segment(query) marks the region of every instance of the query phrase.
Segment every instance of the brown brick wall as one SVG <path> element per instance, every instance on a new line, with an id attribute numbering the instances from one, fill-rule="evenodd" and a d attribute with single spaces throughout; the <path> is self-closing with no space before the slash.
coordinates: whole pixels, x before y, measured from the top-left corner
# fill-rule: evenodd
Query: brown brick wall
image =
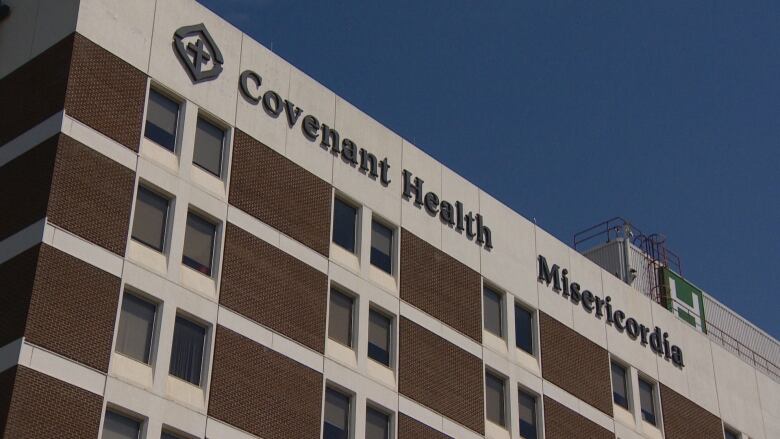
<path id="1" fill-rule="evenodd" d="M 141 137 L 147 78 L 145 74 L 128 64 L 118 57 L 82 36 L 76 33 L 65 106 L 67 114 L 132 150 L 137 152 Z"/>
<path id="2" fill-rule="evenodd" d="M 660 392 L 665 435 L 666 439 L 721 439 L 723 435 L 722 424 L 720 418 L 681 395 L 662 384 L 660 384 Z"/>
<path id="3" fill-rule="evenodd" d="M 398 439 L 452 439 L 451 437 L 446 435 L 427 425 L 419 422 L 416 420 L 402 413 L 399 413 L 398 418 Z"/>
<path id="4" fill-rule="evenodd" d="M 25 334 L 28 341 L 103 372 L 107 372 L 119 295 L 120 279 L 89 264 L 47 245 L 42 244 L 30 306 Z"/>
<path id="5" fill-rule="evenodd" d="M 600 439 L 614 439 L 614 433 L 613 433 L 545 395 L 544 400 L 544 415 L 545 439 L 570 439 L 577 438 Z"/>
<path id="6" fill-rule="evenodd" d="M 220 304 L 234 311 L 287 336 L 319 352 L 324 352 L 327 289 L 327 276 L 301 261 L 232 224 L 227 223 L 220 295 Z"/>
<path id="7" fill-rule="evenodd" d="M 475 340 L 481 342 L 482 333 L 481 302 L 481 284 L 480 275 L 455 259 L 419 238 L 404 228 L 401 234 L 401 248 L 400 297 L 404 300 Z"/>
<path id="8" fill-rule="evenodd" d="M 229 200 L 231 204 L 322 254 L 327 256 L 330 242 L 331 186 L 327 183 L 243 132 L 236 129 L 234 141 Z"/>
<path id="9" fill-rule="evenodd" d="M 0 80 L 0 106 L 3 110 L 0 119 L 0 146 L 13 139 L 63 109 L 64 105 L 73 44 L 73 34 L 62 40 Z"/>
<path id="10" fill-rule="evenodd" d="M 0 437 L 3 437 L 8 415 L 10 410 L 13 388 L 15 381 L 17 366 L 14 366 L 4 371 L 0 372 Z"/>
<path id="11" fill-rule="evenodd" d="M 215 344 L 214 365 L 212 375 L 208 414 L 227 423 L 265 439 L 320 438 L 322 391 L 322 378 L 321 374 L 226 328 L 218 325 Z"/>
<path id="12" fill-rule="evenodd" d="M 55 136 L 0 167 L 0 213 L 0 240 L 7 238 L 46 216 L 46 211 L 49 195 L 57 145 L 57 136 Z"/>
<path id="13" fill-rule="evenodd" d="M 48 208 L 48 214 L 50 222 L 103 247 L 119 255 L 124 257 L 134 188 L 134 172 L 65 135 L 61 133 L 56 159 Z"/>
<path id="14" fill-rule="evenodd" d="M 400 323 L 399 366 L 399 392 L 410 398 L 479 433 L 484 434 L 483 371 L 481 360 L 440 337 L 409 320 L 401 316 Z"/>
<path id="15" fill-rule="evenodd" d="M 31 248 L 0 265 L 0 316 L 0 348 L 24 335 L 29 305 L 34 282 L 38 258 L 39 246 Z"/>
<path id="16" fill-rule="evenodd" d="M 64 439 L 97 438 L 101 418 L 102 398 L 90 392 L 22 366 L 17 366 L 14 387 L 9 411 L 4 431 L 0 430 L 0 438 L 9 439 L 51 438 Z"/>
<path id="17" fill-rule="evenodd" d="M 611 416 L 613 415 L 609 356 L 606 350 L 544 313 L 539 312 L 540 326 L 540 338 L 542 373 L 544 378 L 605 413 Z"/>

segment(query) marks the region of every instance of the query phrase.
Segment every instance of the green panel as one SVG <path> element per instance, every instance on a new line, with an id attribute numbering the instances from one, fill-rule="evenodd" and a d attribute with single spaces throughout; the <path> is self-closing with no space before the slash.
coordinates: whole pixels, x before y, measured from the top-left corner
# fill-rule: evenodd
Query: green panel
<path id="1" fill-rule="evenodd" d="M 671 283 L 674 283 L 674 291 L 676 291 L 676 296 L 667 303 L 667 307 L 670 311 L 674 310 L 673 306 L 674 300 L 686 304 L 695 310 L 697 304 L 700 312 L 701 325 L 702 331 L 706 333 L 706 322 L 705 317 L 703 292 L 698 288 L 676 273 L 665 267 L 662 274 L 663 278 L 663 282 L 667 292 L 672 293 Z M 681 309 L 677 313 L 679 317 L 693 326 L 696 326 L 696 317 Z"/>

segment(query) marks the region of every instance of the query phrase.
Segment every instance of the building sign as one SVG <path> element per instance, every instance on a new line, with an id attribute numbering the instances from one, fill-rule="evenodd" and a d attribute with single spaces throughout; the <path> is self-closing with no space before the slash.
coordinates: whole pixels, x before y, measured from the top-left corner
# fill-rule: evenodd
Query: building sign
<path id="1" fill-rule="evenodd" d="M 360 146 L 354 141 L 340 133 L 335 129 L 322 122 L 313 114 L 304 114 L 303 110 L 274 90 L 262 90 L 262 78 L 256 71 L 246 70 L 239 77 L 239 89 L 243 98 L 252 104 L 262 108 L 263 112 L 270 117 L 277 118 L 283 114 L 290 129 L 300 126 L 301 134 L 313 143 L 318 143 L 323 154 L 329 152 L 372 180 L 386 187 L 391 182 L 390 171 L 392 167 L 387 157 L 379 158 L 368 149 Z M 493 248 L 491 230 L 485 225 L 483 216 L 466 210 L 462 202 L 458 201 L 452 202 L 441 200 L 437 194 L 423 191 L 424 180 L 413 176 L 411 172 L 404 169 L 402 173 L 403 183 L 402 197 L 420 208 L 424 208 L 431 216 L 438 216 L 441 222 L 461 233 L 465 234 L 466 238 L 489 250 Z"/>
<path id="2" fill-rule="evenodd" d="M 195 25 L 181 27 L 174 34 L 173 46 L 176 53 L 189 74 L 193 82 L 197 83 L 217 78 L 221 72 L 224 61 L 221 52 L 203 23 Z"/>
<path id="3" fill-rule="evenodd" d="M 611 303 L 611 297 L 607 296 L 603 299 L 573 280 L 568 278 L 568 270 L 555 264 L 550 267 L 545 257 L 539 254 L 538 259 L 538 282 L 548 286 L 552 285 L 552 291 L 556 293 L 576 306 L 581 306 L 585 312 L 593 314 L 595 318 L 604 319 L 608 325 L 625 334 L 630 338 L 637 341 L 643 346 L 648 346 L 655 353 L 680 368 L 684 367 L 683 352 L 679 347 L 670 343 L 669 334 L 657 326 L 652 328 L 627 315 Z"/>
<path id="4" fill-rule="evenodd" d="M 669 310 L 694 327 L 706 333 L 706 325 L 704 311 L 704 301 L 703 292 L 685 279 L 665 266 L 660 273 L 665 291 L 667 295 L 667 306 Z"/>
<path id="5" fill-rule="evenodd" d="M 240 74 L 238 87 L 242 97 L 259 108 L 269 117 L 285 119 L 290 129 L 299 127 L 301 134 L 313 144 L 319 144 L 321 153 L 330 153 L 370 179 L 386 187 L 391 183 L 390 171 L 392 167 L 387 157 L 379 158 L 367 148 L 359 146 L 356 142 L 321 121 L 313 114 L 304 114 L 304 110 L 274 90 L 262 88 L 262 76 L 253 70 L 245 70 Z M 419 208 L 424 209 L 432 216 L 438 217 L 441 222 L 488 250 L 493 248 L 491 231 L 486 225 L 482 215 L 468 211 L 462 202 L 441 200 L 436 193 L 423 191 L 424 181 L 407 170 L 402 170 L 403 188 L 402 197 Z M 203 23 L 195 25 L 178 28 L 173 37 L 173 48 L 194 83 L 214 79 L 220 74 L 224 62 L 221 52 Z"/>

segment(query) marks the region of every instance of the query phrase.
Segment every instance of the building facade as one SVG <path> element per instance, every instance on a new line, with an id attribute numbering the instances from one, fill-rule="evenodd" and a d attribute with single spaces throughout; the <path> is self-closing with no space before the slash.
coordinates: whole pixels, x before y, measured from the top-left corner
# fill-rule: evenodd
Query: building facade
<path id="1" fill-rule="evenodd" d="M 10 14 L 0 21 L 0 316 L 0 433 L 4 438 L 208 438 L 215 439 L 364 438 L 551 438 L 780 438 L 780 386 L 777 376 L 755 367 L 455 173 L 192 0 L 10 0 Z"/>

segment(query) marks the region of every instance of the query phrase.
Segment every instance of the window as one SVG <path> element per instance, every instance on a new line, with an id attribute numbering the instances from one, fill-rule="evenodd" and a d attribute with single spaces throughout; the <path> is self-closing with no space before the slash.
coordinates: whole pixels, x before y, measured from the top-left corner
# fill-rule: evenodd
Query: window
<path id="1" fill-rule="evenodd" d="M 390 365 L 391 328 L 391 319 L 380 313 L 370 308 L 369 313 L 369 329 L 368 352 L 368 357 L 386 366 Z"/>
<path id="2" fill-rule="evenodd" d="M 350 412 L 350 397 L 330 388 L 326 388 L 325 407 L 323 431 L 323 439 L 349 439 Z"/>
<path id="3" fill-rule="evenodd" d="M 612 361 L 611 365 L 611 369 L 613 392 L 613 399 L 614 403 L 628 410 L 629 408 L 628 381 L 627 370 L 622 366 Z"/>
<path id="4" fill-rule="evenodd" d="M 117 334 L 116 351 L 143 363 L 149 364 L 154 328 L 156 305 L 126 292 L 123 298 Z"/>
<path id="5" fill-rule="evenodd" d="M 647 422 L 653 425 L 656 425 L 656 417 L 654 401 L 654 385 L 639 377 L 639 388 L 641 409 L 642 419 Z"/>
<path id="6" fill-rule="evenodd" d="M 725 427 L 724 432 L 724 438 L 727 439 L 738 439 L 740 438 L 739 433 L 737 433 Z"/>
<path id="7" fill-rule="evenodd" d="M 384 413 L 371 407 L 367 407 L 366 416 L 366 430 L 365 439 L 390 439 L 390 416 Z"/>
<path id="8" fill-rule="evenodd" d="M 172 433 L 163 431 L 161 435 L 161 439 L 181 439 L 180 437 Z"/>
<path id="9" fill-rule="evenodd" d="M 169 373 L 174 376 L 198 386 L 200 386 L 206 330 L 205 328 L 180 316 L 176 316 L 170 363 Z"/>
<path id="10" fill-rule="evenodd" d="M 216 176 L 221 177 L 223 151 L 225 138 L 225 131 L 217 126 L 200 117 L 197 121 L 193 159 L 193 163 Z"/>
<path id="11" fill-rule="evenodd" d="M 522 390 L 519 390 L 519 402 L 520 436 L 525 439 L 537 439 L 536 418 L 536 398 L 532 395 L 527 393 Z"/>
<path id="12" fill-rule="evenodd" d="M 487 419 L 496 424 L 505 427 L 506 425 L 505 412 L 505 406 L 504 379 L 497 376 L 487 371 L 485 375 L 486 395 L 486 405 Z"/>
<path id="13" fill-rule="evenodd" d="M 353 314 L 354 300 L 350 297 L 337 291 L 332 289 L 330 296 L 330 304 L 328 330 L 328 334 L 329 338 L 348 347 L 352 347 L 352 334 Z"/>
<path id="14" fill-rule="evenodd" d="M 212 271 L 213 251 L 216 232 L 216 226 L 207 220 L 189 211 L 187 218 L 183 256 L 182 263 L 207 276 L 212 276 Z"/>
<path id="15" fill-rule="evenodd" d="M 483 296 L 483 311 L 484 329 L 493 334 L 499 337 L 503 337 L 502 322 L 502 313 L 501 309 L 502 303 L 502 296 L 497 292 L 487 287 L 484 287 Z"/>
<path id="16" fill-rule="evenodd" d="M 159 145 L 173 152 L 175 148 L 179 111 L 180 105 L 176 102 L 154 90 L 150 88 L 147 109 L 146 122 L 144 131 L 145 137 L 153 141 Z"/>
<path id="17" fill-rule="evenodd" d="M 385 226 L 374 220 L 372 224 L 371 259 L 371 264 L 392 275 L 392 254 L 393 230 Z"/>
<path id="18" fill-rule="evenodd" d="M 102 439 L 140 439 L 141 422 L 112 411 L 106 411 L 103 428 Z"/>
<path id="19" fill-rule="evenodd" d="M 516 303 L 515 306 L 515 336 L 516 346 L 529 354 L 533 355 L 533 313 Z"/>
<path id="20" fill-rule="evenodd" d="M 132 234 L 132 239 L 150 247 L 160 252 L 164 250 L 167 219 L 169 207 L 169 200 L 164 197 L 159 195 L 144 187 L 139 186 L 137 195 Z"/>
<path id="21" fill-rule="evenodd" d="M 333 242 L 348 251 L 354 254 L 356 247 L 356 239 L 357 209 L 337 198 L 334 202 L 333 236 L 332 237 Z"/>

